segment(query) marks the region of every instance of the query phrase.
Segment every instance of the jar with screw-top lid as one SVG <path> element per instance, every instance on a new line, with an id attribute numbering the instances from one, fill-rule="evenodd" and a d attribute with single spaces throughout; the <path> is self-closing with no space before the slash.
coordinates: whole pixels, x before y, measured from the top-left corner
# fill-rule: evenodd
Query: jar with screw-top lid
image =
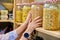
<path id="1" fill-rule="evenodd" d="M 34 2 L 30 5 L 33 5 L 31 7 L 32 19 L 32 20 L 37 17 L 40 16 L 41 20 L 43 17 L 43 2 Z M 42 25 L 41 24 L 41 26 L 42 26 Z"/>
<path id="2" fill-rule="evenodd" d="M 46 1 L 44 5 L 43 12 L 43 28 L 49 30 L 58 30 L 59 28 L 59 27 L 58 24 L 59 26 L 58 19 L 59 11 L 58 6 L 55 2 L 54 0 L 47 0 L 49 1 L 44 0 Z"/>

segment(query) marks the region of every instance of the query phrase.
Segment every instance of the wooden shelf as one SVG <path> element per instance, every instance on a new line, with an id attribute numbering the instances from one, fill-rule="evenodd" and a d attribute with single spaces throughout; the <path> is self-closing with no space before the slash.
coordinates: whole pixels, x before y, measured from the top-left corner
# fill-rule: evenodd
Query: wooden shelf
<path id="1" fill-rule="evenodd" d="M 60 30 L 54 31 L 44 30 L 46 29 L 40 28 L 36 28 L 36 31 L 49 35 L 57 38 L 60 38 Z"/>
<path id="2" fill-rule="evenodd" d="M 0 20 L 0 22 L 14 22 L 14 20 Z"/>
<path id="3" fill-rule="evenodd" d="M 22 4 L 18 3 L 15 5 L 20 6 L 24 4 Z"/>
<path id="4" fill-rule="evenodd" d="M 22 23 L 15 22 L 17 23 L 15 24 L 21 25 Z"/>

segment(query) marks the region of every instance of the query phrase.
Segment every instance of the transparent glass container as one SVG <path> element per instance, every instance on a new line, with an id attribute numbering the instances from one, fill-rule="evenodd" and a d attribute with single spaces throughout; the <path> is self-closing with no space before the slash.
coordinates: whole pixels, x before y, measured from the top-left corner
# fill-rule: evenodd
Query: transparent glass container
<path id="1" fill-rule="evenodd" d="M 24 22 L 26 20 L 28 13 L 30 10 L 31 9 L 30 4 L 24 4 L 22 11 L 23 11 L 22 16 L 22 22 Z"/>
<path id="2" fill-rule="evenodd" d="M 32 3 L 31 10 L 32 16 L 32 20 L 37 17 L 40 16 L 41 20 L 43 17 L 43 3 L 39 3 L 35 2 L 36 3 Z M 42 26 L 42 25 L 41 24 L 41 26 Z"/>
<path id="3" fill-rule="evenodd" d="M 59 12 L 58 5 L 54 3 L 51 2 L 49 3 L 46 2 L 44 5 L 43 12 L 43 28 L 49 30 L 58 30 L 59 29 L 59 25 L 58 20 Z"/>
<path id="4" fill-rule="evenodd" d="M 22 21 L 22 11 L 21 6 L 17 6 L 16 12 L 15 17 L 16 15 L 16 22 L 21 23 Z"/>
<path id="5" fill-rule="evenodd" d="M 60 27 L 60 0 L 57 0 L 57 4 L 59 8 L 59 29 Z"/>
<path id="6" fill-rule="evenodd" d="M 37 16 L 41 16 L 39 17 L 43 18 L 43 3 L 33 3 L 31 7 L 32 15 L 32 19 L 36 18 Z"/>

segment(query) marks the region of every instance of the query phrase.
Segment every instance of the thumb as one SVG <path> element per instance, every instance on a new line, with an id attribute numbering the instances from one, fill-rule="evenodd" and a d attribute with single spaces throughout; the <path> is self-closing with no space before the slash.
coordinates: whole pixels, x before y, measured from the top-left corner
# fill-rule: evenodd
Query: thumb
<path id="1" fill-rule="evenodd" d="M 32 21 L 32 17 L 29 21 L 30 24 Z"/>
<path id="2" fill-rule="evenodd" d="M 25 20 L 29 21 L 31 18 L 31 13 L 28 13 L 27 19 Z"/>

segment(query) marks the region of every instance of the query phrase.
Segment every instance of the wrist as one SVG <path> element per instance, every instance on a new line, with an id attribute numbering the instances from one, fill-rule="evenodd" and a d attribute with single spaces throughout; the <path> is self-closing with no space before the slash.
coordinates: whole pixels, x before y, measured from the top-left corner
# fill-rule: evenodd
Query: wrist
<path id="1" fill-rule="evenodd" d="M 31 34 L 29 30 L 27 30 L 23 33 L 28 33 L 30 35 Z"/>
<path id="2" fill-rule="evenodd" d="M 30 39 L 30 32 L 26 31 L 25 31 L 22 36 L 26 39 Z"/>

